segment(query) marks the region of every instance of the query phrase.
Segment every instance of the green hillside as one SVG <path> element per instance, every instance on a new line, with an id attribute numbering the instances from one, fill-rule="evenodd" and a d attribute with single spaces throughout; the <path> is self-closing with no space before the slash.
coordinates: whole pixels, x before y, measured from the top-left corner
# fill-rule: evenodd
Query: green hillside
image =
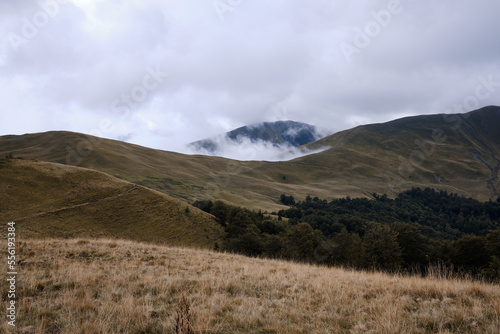
<path id="1" fill-rule="evenodd" d="M 253 172 L 271 175 L 279 170 L 289 170 L 293 176 L 301 175 L 300 179 L 291 182 L 309 184 L 321 179 L 321 187 L 329 187 L 335 193 L 354 196 L 362 194 L 368 195 L 373 192 L 386 193 L 392 195 L 412 187 L 431 187 L 461 194 L 483 200 L 497 197 L 500 186 L 498 179 L 498 171 L 500 164 L 500 135 L 497 130 L 500 126 L 500 107 L 490 107 L 462 115 L 437 115 L 410 117 L 386 123 L 362 126 L 333 135 L 306 146 L 311 149 L 329 146 L 329 150 L 287 162 L 264 166 Z M 307 168 L 310 173 L 301 173 Z"/>
<path id="2" fill-rule="evenodd" d="M 432 115 L 405 118 L 386 123 L 361 126 L 326 137 L 304 147 L 310 149 L 330 147 L 322 152 L 283 162 L 271 162 L 259 161 L 241 162 L 222 158 L 181 154 L 156 150 L 113 140 L 103 139 L 71 132 L 54 132 L 0 137 L 0 156 L 11 154 L 16 156 L 75 165 L 98 170 L 128 181 L 158 190 L 174 197 L 191 202 L 196 200 L 218 198 L 237 205 L 268 210 L 283 208 L 278 201 L 280 194 L 285 193 L 301 198 L 309 194 L 323 198 L 354 197 L 370 197 L 374 192 L 391 196 L 414 187 L 424 188 L 429 187 L 483 200 L 496 199 L 500 189 L 498 170 L 500 166 L 500 107 L 487 107 L 466 114 L 454 115 Z"/>
<path id="3" fill-rule="evenodd" d="M 161 243 L 165 244 L 211 248 L 224 236 L 224 231 L 212 216 L 169 196 L 144 187 L 120 180 L 100 172 L 65 165 L 21 159 L 1 159 L 0 164 L 0 215 L 2 224 L 12 221 L 16 222 L 19 238 L 23 239 L 31 237 L 39 238 L 54 237 L 70 238 L 75 237 L 108 237 Z"/>

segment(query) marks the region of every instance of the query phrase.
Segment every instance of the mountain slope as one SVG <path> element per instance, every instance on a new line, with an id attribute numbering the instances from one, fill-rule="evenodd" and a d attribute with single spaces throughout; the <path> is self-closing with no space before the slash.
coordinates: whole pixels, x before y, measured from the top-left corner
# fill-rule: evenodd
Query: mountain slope
<path id="1" fill-rule="evenodd" d="M 278 121 L 276 122 L 265 122 L 244 126 L 217 137 L 209 138 L 188 144 L 188 147 L 196 152 L 214 155 L 222 154 L 225 146 L 230 145 L 240 145 L 243 143 L 257 143 L 266 144 L 274 147 L 286 149 L 292 147 L 296 147 L 310 143 L 322 137 L 314 126 L 304 123 L 289 121 Z"/>
<path id="2" fill-rule="evenodd" d="M 500 189 L 498 174 L 500 151 L 500 107 L 488 107 L 465 114 L 420 116 L 401 119 L 386 123 L 367 125 L 340 132 L 304 146 L 312 150 L 328 146 L 327 150 L 289 161 L 278 162 L 250 161 L 243 162 L 216 157 L 186 155 L 150 149 L 131 144 L 68 132 L 52 132 L 19 136 L 0 136 L 0 156 L 12 155 L 77 165 L 102 171 L 126 180 L 152 188 L 181 199 L 189 201 L 218 198 L 239 205 L 266 210 L 273 210 L 282 207 L 277 201 L 281 193 L 302 197 L 309 195 L 325 198 L 370 196 L 375 192 L 391 196 L 413 187 L 429 187 L 483 200 L 497 197 Z"/>
<path id="3" fill-rule="evenodd" d="M 185 297 L 190 305 L 191 324 L 194 333 L 218 333 L 223 334 L 246 333 L 443 333 L 497 333 L 500 325 L 500 285 L 446 278 L 447 273 L 435 270 L 433 277 L 391 275 L 374 272 L 363 272 L 305 264 L 245 257 L 239 255 L 118 240 L 88 240 L 80 239 L 24 240 L 18 250 L 21 260 L 18 267 L 21 277 L 17 307 L 18 315 L 16 326 L 21 330 L 32 325 L 34 333 L 174 333 L 180 302 Z M 0 324 L 0 332 L 8 333 L 12 331 L 6 320 Z M 4 279 L 0 281 L 0 291 L 9 291 L 9 282 Z M 0 310 L 0 316 L 6 317 L 6 307 Z"/>
<path id="4" fill-rule="evenodd" d="M 19 236 L 23 238 L 32 237 L 108 237 L 155 242 L 177 245 L 213 248 L 215 243 L 223 237 L 224 233 L 221 227 L 213 217 L 176 199 L 150 189 L 123 181 L 97 171 L 51 163 L 20 159 L 1 159 L 0 164 L 0 192 L 1 196 L 0 215 L 3 223 L 10 221 L 16 222 Z"/>
<path id="5" fill-rule="evenodd" d="M 309 149 L 326 145 L 333 146 L 330 150 L 318 154 L 297 159 L 297 163 L 312 164 L 320 166 L 343 165 L 343 172 L 351 171 L 356 174 L 385 179 L 388 188 L 394 191 L 407 189 L 410 185 L 423 184 L 448 187 L 450 191 L 455 189 L 465 195 L 483 199 L 495 198 L 499 195 L 498 171 L 500 164 L 500 134 L 497 130 L 500 126 L 500 107 L 488 107 L 465 114 L 447 115 L 435 115 L 410 117 L 386 123 L 363 126 L 328 137 L 309 145 Z"/>
<path id="6" fill-rule="evenodd" d="M 263 209 L 271 201 L 265 197 L 254 192 L 255 180 L 242 174 L 267 162 L 241 162 L 218 157 L 186 155 L 147 148 L 114 140 L 110 140 L 77 133 L 55 131 L 51 132 L 0 137 L 0 156 L 6 156 L 12 154 L 16 157 L 34 159 L 78 166 L 98 170 L 125 180 L 149 187 L 185 201 L 191 201 L 207 198 L 219 198 L 226 199 L 236 204 L 249 205 L 256 203 L 264 204 Z M 261 184 L 265 189 L 274 187 L 272 183 L 268 185 Z M 235 193 L 233 187 L 239 188 Z M 247 191 L 246 186 L 251 186 Z"/>

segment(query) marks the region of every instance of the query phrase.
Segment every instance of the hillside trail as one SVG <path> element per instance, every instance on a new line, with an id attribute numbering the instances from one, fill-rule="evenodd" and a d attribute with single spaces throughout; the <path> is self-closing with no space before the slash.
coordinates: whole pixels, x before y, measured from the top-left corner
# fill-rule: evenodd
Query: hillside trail
<path id="1" fill-rule="evenodd" d="M 19 222 L 24 220 L 49 214 L 56 214 L 61 212 L 70 210 L 86 206 L 93 205 L 105 201 L 114 199 L 123 196 L 140 187 L 139 185 L 134 185 L 129 189 L 127 190 L 115 195 L 102 198 L 94 201 L 82 203 L 70 206 L 68 206 L 53 210 L 40 212 L 35 214 L 15 219 L 13 221 Z"/>

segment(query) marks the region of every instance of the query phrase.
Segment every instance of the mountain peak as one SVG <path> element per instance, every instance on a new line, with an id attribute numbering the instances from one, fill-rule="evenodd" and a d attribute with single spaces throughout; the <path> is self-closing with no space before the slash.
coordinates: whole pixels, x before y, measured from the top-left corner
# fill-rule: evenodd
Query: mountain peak
<path id="1" fill-rule="evenodd" d="M 282 151 L 307 144 L 322 138 L 323 137 L 315 126 L 304 123 L 288 120 L 284 121 L 268 122 L 255 123 L 238 128 L 221 135 L 193 142 L 187 145 L 190 149 L 197 153 L 212 155 L 223 155 L 225 150 L 229 146 L 242 146 L 248 144 L 258 144 L 273 148 Z"/>

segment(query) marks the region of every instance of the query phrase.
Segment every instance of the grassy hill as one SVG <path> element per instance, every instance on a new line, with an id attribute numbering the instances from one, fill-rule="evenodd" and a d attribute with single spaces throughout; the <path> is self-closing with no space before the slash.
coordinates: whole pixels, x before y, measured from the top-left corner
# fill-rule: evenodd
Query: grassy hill
<path id="1" fill-rule="evenodd" d="M 185 249 L 116 240 L 73 239 L 65 240 L 57 239 L 33 240 L 24 238 L 18 244 L 18 270 L 20 279 L 17 283 L 17 332 L 76 334 L 109 333 L 174 333 L 181 300 L 185 296 L 190 307 L 189 314 L 193 333 L 312 333 L 497 333 L 500 326 L 500 287 L 464 279 L 447 279 L 442 271 L 436 271 L 434 277 L 422 278 L 353 271 L 337 268 L 330 268 L 272 260 L 265 260 L 201 250 Z M 1 291 L 8 291 L 8 281 L 0 280 Z M 7 321 L 0 323 L 1 331 L 8 333 Z M 0 315 L 5 319 L 6 309 L 2 308 Z M 2 238 L 1 245 L 6 247 Z"/>
<path id="2" fill-rule="evenodd" d="M 499 196 L 500 186 L 498 179 L 498 172 L 500 165 L 500 134 L 497 130 L 500 125 L 500 107 L 487 107 L 467 114 L 447 115 L 436 115 L 409 117 L 382 124 L 362 126 L 325 138 L 309 145 L 311 149 L 329 145 L 331 149 L 321 153 L 297 159 L 296 163 L 313 165 L 326 168 L 335 166 L 357 186 L 362 186 L 356 180 L 357 176 L 369 185 L 375 183 L 390 189 L 392 193 L 404 190 L 411 186 L 428 186 L 443 189 L 484 200 Z"/>
<path id="3" fill-rule="evenodd" d="M 54 132 L 0 137 L 0 156 L 11 154 L 17 156 L 85 167 L 98 170 L 128 181 L 155 189 L 177 198 L 187 201 L 218 198 L 237 205 L 266 210 L 273 210 L 283 208 L 278 202 L 279 195 L 285 193 L 301 198 L 308 194 L 325 198 L 345 197 L 370 197 L 372 193 L 385 193 L 391 196 L 413 187 L 429 187 L 483 200 L 496 199 L 500 190 L 498 175 L 500 164 L 500 107 L 487 107 L 466 114 L 421 116 L 405 118 L 382 124 L 365 125 L 329 136 L 305 146 L 310 149 L 330 147 L 326 150 L 290 161 L 278 162 L 252 161 L 244 162 L 214 157 L 187 155 L 146 148 L 135 145 L 69 132 Z"/>
<path id="4" fill-rule="evenodd" d="M 255 179 L 245 176 L 244 173 L 267 162 L 241 162 L 222 158 L 196 155 L 186 155 L 147 148 L 114 140 L 109 140 L 77 133 L 67 132 L 49 132 L 45 133 L 29 134 L 19 136 L 0 136 L 0 156 L 6 156 L 12 153 L 16 157 L 26 158 L 72 165 L 98 170 L 122 179 L 157 190 L 185 201 L 194 201 L 198 199 L 213 198 L 221 198 L 240 205 L 263 204 L 263 208 L 277 206 L 271 198 L 254 192 L 262 188 L 273 189 L 273 183 L 267 184 L 263 182 L 255 183 Z"/>
<path id="5" fill-rule="evenodd" d="M 338 195 L 355 197 L 360 196 L 370 196 L 373 192 L 384 193 L 393 196 L 402 191 L 415 187 L 429 187 L 483 200 L 496 199 L 500 192 L 498 173 L 500 166 L 500 134 L 497 130 L 500 126 L 500 107 L 487 107 L 470 113 L 457 115 L 437 115 L 410 117 L 386 123 L 361 126 L 332 135 L 307 145 L 308 149 L 316 149 L 329 146 L 327 150 L 290 161 L 267 164 L 252 170 L 252 176 L 257 178 L 261 175 L 271 176 L 277 183 L 290 186 L 292 195 L 294 189 L 303 196 L 305 192 L 330 197 Z M 310 188 L 318 189 L 313 192 Z"/>
<path id="6" fill-rule="evenodd" d="M 225 234 L 213 217 L 198 209 L 154 190 L 124 181 L 97 171 L 65 165 L 21 159 L 1 159 L 0 164 L 0 217 L 2 225 L 12 220 L 16 222 L 20 240 L 30 237 L 42 238 L 53 237 L 69 238 L 85 236 L 92 237 L 111 237 L 176 245 L 212 248 Z"/>

